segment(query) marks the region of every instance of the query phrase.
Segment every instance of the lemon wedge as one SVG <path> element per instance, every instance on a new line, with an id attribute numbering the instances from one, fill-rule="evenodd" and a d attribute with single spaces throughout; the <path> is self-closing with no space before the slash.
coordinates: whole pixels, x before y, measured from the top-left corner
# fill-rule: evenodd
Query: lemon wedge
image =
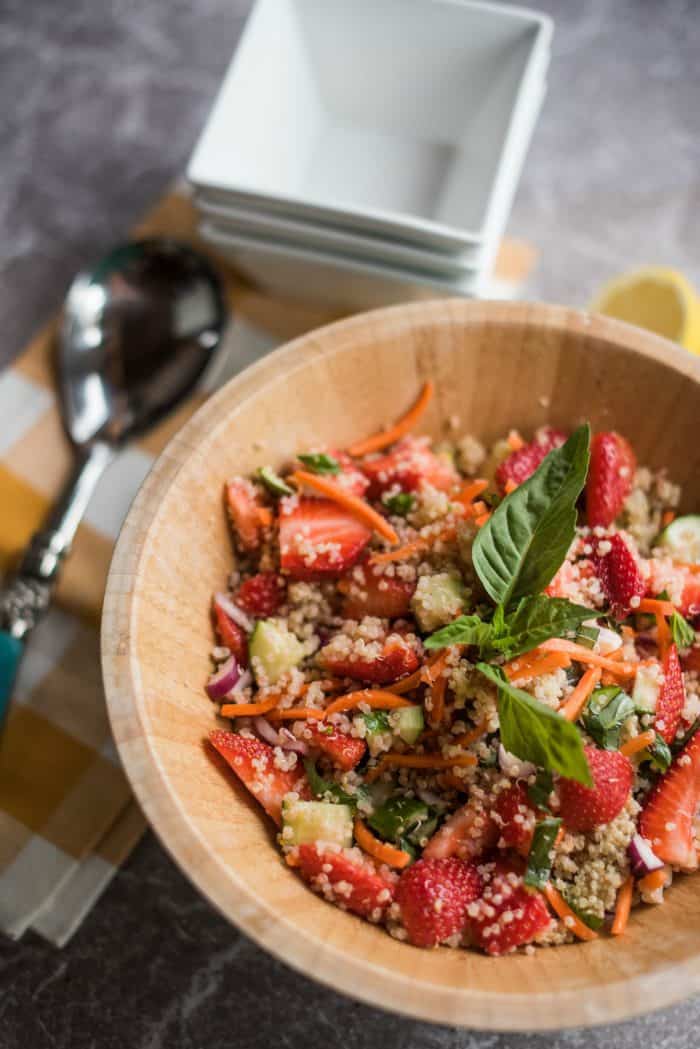
<path id="1" fill-rule="evenodd" d="M 590 306 L 590 310 L 637 325 L 677 342 L 690 351 L 700 355 L 700 299 L 687 279 L 679 272 L 669 268 L 657 267 L 645 267 L 618 277 L 605 285 Z"/>

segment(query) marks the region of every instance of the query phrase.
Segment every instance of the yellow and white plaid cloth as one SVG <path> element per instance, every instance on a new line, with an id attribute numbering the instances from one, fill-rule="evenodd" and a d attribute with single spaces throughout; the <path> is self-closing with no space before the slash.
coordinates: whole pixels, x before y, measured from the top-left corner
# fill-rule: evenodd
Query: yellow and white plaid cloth
<path id="1" fill-rule="evenodd" d="M 15 938 L 31 927 L 56 944 L 65 944 L 145 830 L 145 820 L 132 796 L 110 735 L 99 666 L 99 615 L 112 548 L 129 505 L 156 456 L 172 434 L 213 389 L 276 344 L 328 320 L 329 315 L 269 299 L 242 286 L 219 261 L 235 319 L 198 395 L 155 430 L 125 451 L 109 469 L 92 500 L 57 588 L 54 606 L 29 639 L 0 749 L 0 929 Z M 10 569 L 32 533 L 38 529 L 70 468 L 71 450 L 63 432 L 54 391 L 51 361 L 55 327 L 52 323 L 0 377 L 0 576 Z M 135 234 L 141 235 L 167 234 L 195 242 L 195 217 L 189 199 L 175 192 L 166 197 Z M 521 255 L 519 279 L 530 266 Z"/>

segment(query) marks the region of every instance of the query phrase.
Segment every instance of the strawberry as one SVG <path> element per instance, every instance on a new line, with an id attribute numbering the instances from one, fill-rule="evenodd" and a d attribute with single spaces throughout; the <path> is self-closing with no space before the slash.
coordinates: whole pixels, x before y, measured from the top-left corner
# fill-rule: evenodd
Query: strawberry
<path id="1" fill-rule="evenodd" d="M 594 557 L 594 565 L 604 593 L 607 598 L 614 616 L 618 619 L 624 619 L 631 612 L 631 602 L 634 597 L 643 597 L 646 591 L 646 585 L 641 575 L 636 559 L 620 534 L 616 532 L 606 540 L 602 540 L 600 545 L 607 543 L 611 549 L 602 555 L 596 553 Z"/>
<path id="2" fill-rule="evenodd" d="M 530 803 L 525 786 L 521 783 L 516 783 L 497 794 L 493 808 L 496 820 L 500 828 L 499 845 L 513 849 L 522 855 L 527 855 L 531 842 L 536 820 L 536 811 Z"/>
<path id="3" fill-rule="evenodd" d="M 236 593 L 235 600 L 238 606 L 254 618 L 265 618 L 275 615 L 284 601 L 285 593 L 284 584 L 274 572 L 257 573 L 243 582 Z"/>
<path id="4" fill-rule="evenodd" d="M 450 816 L 429 841 L 423 852 L 423 858 L 439 859 L 455 856 L 465 859 L 473 859 L 497 845 L 500 834 L 500 828 L 490 811 L 483 803 L 476 799 L 470 799 Z"/>
<path id="5" fill-rule="evenodd" d="M 228 616 L 215 600 L 212 607 L 215 630 L 220 644 L 228 648 L 235 657 L 239 666 L 246 667 L 248 663 L 248 644 L 247 637 L 243 629 Z"/>
<path id="6" fill-rule="evenodd" d="M 282 572 L 294 579 L 313 580 L 338 577 L 354 565 L 371 539 L 372 533 L 362 522 L 331 500 L 311 498 L 300 498 L 295 496 L 281 501 L 279 523 L 280 564 Z"/>
<path id="7" fill-rule="evenodd" d="M 700 732 L 696 732 L 651 791 L 644 805 L 639 821 L 639 832 L 649 841 L 654 852 L 664 862 L 686 869 L 695 869 L 698 864 L 697 850 L 694 841 L 694 822 L 700 798 Z"/>
<path id="8" fill-rule="evenodd" d="M 694 621 L 700 617 L 700 574 L 688 570 L 686 581 L 684 585 L 681 597 L 680 609 L 681 613 L 692 621 Z"/>
<path id="9" fill-rule="evenodd" d="M 474 864 L 452 857 L 443 859 L 420 859 L 401 875 L 396 890 L 396 901 L 401 909 L 401 917 L 411 943 L 419 947 L 432 947 L 463 931 L 467 920 L 467 906 L 478 898 L 482 888 L 481 879 Z"/>
<path id="10" fill-rule="evenodd" d="M 245 478 L 235 477 L 225 485 L 225 501 L 229 517 L 234 530 L 238 545 L 243 552 L 254 552 L 261 546 L 263 526 L 260 513 L 261 507 L 255 486 Z"/>
<path id="11" fill-rule="evenodd" d="M 360 466 L 370 482 L 369 495 L 372 499 L 378 498 L 386 491 L 396 485 L 407 492 L 416 490 L 423 485 L 429 485 L 440 490 L 448 491 L 458 480 L 458 476 L 449 462 L 435 455 L 428 446 L 427 440 L 408 436 L 400 440 L 390 452 L 364 460 Z"/>
<path id="12" fill-rule="evenodd" d="M 278 826 L 281 822 L 281 805 L 286 794 L 294 790 L 306 799 L 311 796 L 305 773 L 294 770 L 283 771 L 274 765 L 274 750 L 272 746 L 257 739 L 245 737 L 239 734 L 221 730 L 210 732 L 210 742 L 221 755 Z"/>
<path id="13" fill-rule="evenodd" d="M 598 526 L 607 527 L 611 525 L 622 509 L 624 503 L 632 488 L 636 466 L 636 458 L 628 440 L 614 432 L 603 432 L 595 435 L 591 443 L 590 465 L 586 487 L 586 503 L 588 524 L 592 527 Z"/>
<path id="14" fill-rule="evenodd" d="M 397 618 L 405 616 L 409 613 L 411 600 L 416 585 L 415 581 L 409 581 L 380 573 L 379 566 L 364 563 L 355 567 L 350 574 L 339 582 L 338 589 L 344 596 L 342 604 L 342 615 L 346 618 L 361 620 L 364 616 L 384 618 Z"/>
<path id="15" fill-rule="evenodd" d="M 319 661 L 326 671 L 336 677 L 349 677 L 372 684 L 382 685 L 392 683 L 414 672 L 420 665 L 420 658 L 414 647 L 402 637 L 393 634 L 383 644 L 377 655 L 361 655 L 357 658 L 353 652 L 346 654 L 337 651 L 337 647 L 333 642 L 319 653 Z"/>
<path id="16" fill-rule="evenodd" d="M 695 643 L 685 654 L 683 658 L 683 670 L 700 674 L 700 644 Z"/>
<path id="17" fill-rule="evenodd" d="M 679 725 L 686 698 L 682 671 L 676 644 L 670 646 L 663 665 L 664 679 L 657 701 L 655 717 L 655 729 L 669 745 L 674 742 Z"/>
<path id="18" fill-rule="evenodd" d="M 328 724 L 319 724 L 312 721 L 306 726 L 305 737 L 309 736 L 310 745 L 328 757 L 333 764 L 345 771 L 352 769 L 360 762 L 366 751 L 366 745 L 364 741 L 340 731 Z"/>
<path id="19" fill-rule="evenodd" d="M 476 906 L 470 907 L 472 939 L 475 944 L 491 955 L 502 955 L 530 942 L 550 925 L 552 919 L 542 895 L 527 890 L 520 875 L 502 863 L 498 863 Z"/>
<path id="20" fill-rule="evenodd" d="M 511 453 L 498 467 L 495 474 L 495 479 L 501 491 L 505 491 L 508 481 L 518 485 L 529 478 L 536 470 L 548 454 L 565 443 L 567 436 L 564 432 L 548 427 L 544 427 L 538 431 L 534 440 Z"/>
<path id="21" fill-rule="evenodd" d="M 357 850 L 333 851 L 320 850 L 317 844 L 304 844 L 298 847 L 296 862 L 301 875 L 313 889 L 352 912 L 375 921 L 380 921 L 394 898 L 396 878 L 387 868 L 377 869 L 370 860 L 357 854 Z"/>
<path id="22" fill-rule="evenodd" d="M 333 450 L 329 453 L 340 465 L 340 473 L 332 477 L 336 482 L 350 492 L 360 497 L 364 496 L 370 484 L 369 480 L 360 469 L 354 460 L 345 452 Z"/>
<path id="23" fill-rule="evenodd" d="M 583 832 L 589 831 L 600 825 L 608 823 L 618 815 L 627 801 L 633 781 L 633 767 L 628 758 L 617 751 L 600 750 L 590 745 L 584 748 L 593 783 L 593 787 L 587 787 L 577 781 L 561 777 L 558 782 L 558 791 L 560 803 L 560 814 L 569 830 Z"/>

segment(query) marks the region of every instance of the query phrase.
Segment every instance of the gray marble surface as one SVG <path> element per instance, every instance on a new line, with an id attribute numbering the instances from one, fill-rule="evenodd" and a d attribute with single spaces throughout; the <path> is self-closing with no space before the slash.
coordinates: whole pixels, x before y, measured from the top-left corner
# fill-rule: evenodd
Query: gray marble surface
<path id="1" fill-rule="evenodd" d="M 0 0 L 0 139 L 3 159 L 0 201 L 0 362 L 8 360 L 59 302 L 72 273 L 122 233 L 183 168 L 241 28 L 246 0 Z M 615 1028 L 547 1035 L 480 1034 L 409 1022 L 335 996 L 269 958 L 231 928 L 202 900 L 149 834 L 69 946 L 60 953 L 31 935 L 18 945 L 0 941 L 0 1048 L 118 1049 L 312 1047 L 342 1044 L 348 1049 L 381 1045 L 385 1049 L 586 1049 L 613 1045 L 625 1049 L 652 1042 L 658 1049 L 695 1049 L 700 1021 L 700 999 Z M 543 256 L 531 291 L 540 298 L 583 305 L 600 281 L 626 267 L 652 261 L 681 267 L 700 287 L 700 61 L 700 4 L 691 0 L 538 0 L 557 20 L 548 97 L 527 164 L 509 230 L 538 244 Z"/>

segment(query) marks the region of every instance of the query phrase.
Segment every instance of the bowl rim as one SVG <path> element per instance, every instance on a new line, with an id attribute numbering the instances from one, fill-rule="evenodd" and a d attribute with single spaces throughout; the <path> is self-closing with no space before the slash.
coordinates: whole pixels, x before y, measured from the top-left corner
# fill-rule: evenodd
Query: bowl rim
<path id="1" fill-rule="evenodd" d="M 138 587 L 131 587 L 148 545 L 149 528 L 161 500 L 196 449 L 198 440 L 223 418 L 251 394 L 297 370 L 316 357 L 342 353 L 357 326 L 396 331 L 403 326 L 459 322 L 469 328 L 492 324 L 519 326 L 535 323 L 553 334 L 583 333 L 663 363 L 700 385 L 700 359 L 663 338 L 619 321 L 559 306 L 530 303 L 471 302 L 445 299 L 373 310 L 327 325 L 294 339 L 242 371 L 214 394 L 170 440 L 140 488 L 120 533 L 111 562 L 103 609 L 101 636 L 102 669 L 110 723 L 121 760 L 137 800 L 164 847 L 190 881 L 236 927 L 277 958 L 306 975 L 313 967 L 313 979 L 342 994 L 417 1019 L 485 1030 L 553 1030 L 618 1021 L 672 1004 L 700 989 L 700 948 L 696 956 L 637 977 L 611 979 L 596 996 L 550 989 L 538 996 L 534 1016 L 532 994 L 497 993 L 442 987 L 425 979 L 413 982 L 408 996 L 406 979 L 366 959 L 342 954 L 319 937 L 303 934 L 301 944 L 293 921 L 274 912 L 274 922 L 264 900 L 239 882 L 240 904 L 234 918 L 230 902 L 230 871 L 188 819 L 170 785 L 169 778 L 149 740 L 138 661 L 131 628 L 139 600 Z M 329 334 L 336 336 L 334 346 L 322 345 Z"/>

